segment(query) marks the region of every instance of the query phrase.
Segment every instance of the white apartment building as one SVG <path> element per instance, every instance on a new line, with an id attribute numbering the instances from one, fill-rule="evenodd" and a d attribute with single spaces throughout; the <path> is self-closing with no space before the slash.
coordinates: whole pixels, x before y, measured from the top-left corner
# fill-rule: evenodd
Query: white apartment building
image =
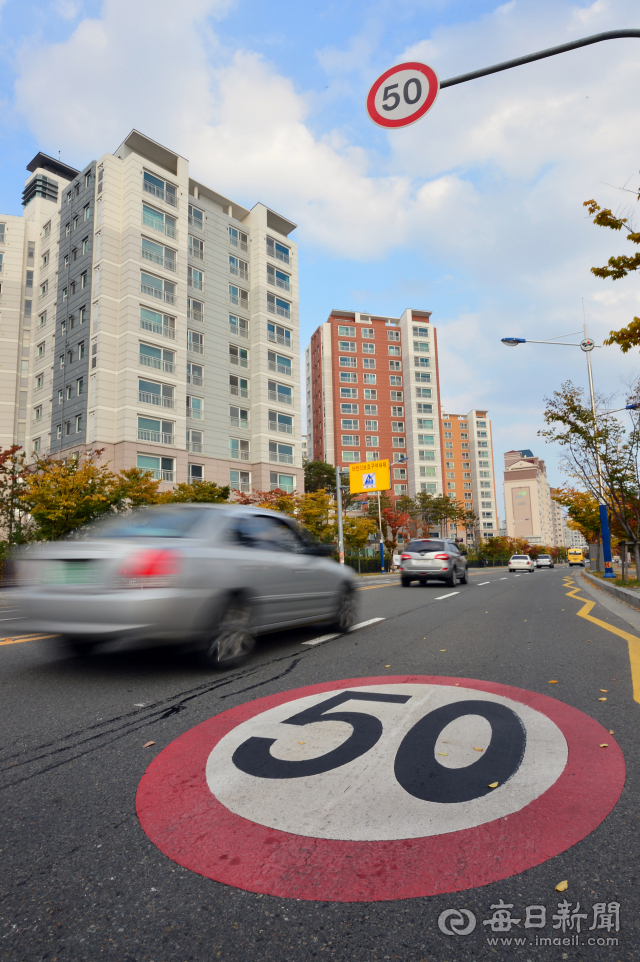
<path id="1" fill-rule="evenodd" d="M 563 546 L 564 542 L 560 509 L 559 505 L 552 501 L 544 461 L 534 456 L 529 449 L 505 452 L 504 492 L 507 536 L 526 538 L 532 544 L 538 544 L 546 546 Z"/>
<path id="2" fill-rule="evenodd" d="M 3 445 L 20 442 L 30 452 L 69 453 L 102 447 L 114 471 L 139 465 L 167 484 L 202 478 L 238 489 L 303 488 L 301 429 L 297 247 L 288 237 L 296 225 L 258 202 L 250 211 L 190 177 L 188 160 L 133 130 L 119 148 L 78 171 L 40 153 L 28 167 L 33 175 L 25 185 L 23 218 L 0 216 L 0 246 L 3 365 L 0 369 L 0 431 Z"/>

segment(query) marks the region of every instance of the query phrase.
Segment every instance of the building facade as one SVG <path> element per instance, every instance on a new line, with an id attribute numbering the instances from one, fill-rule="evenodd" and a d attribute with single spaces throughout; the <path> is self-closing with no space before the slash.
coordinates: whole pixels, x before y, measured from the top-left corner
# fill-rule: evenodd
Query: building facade
<path id="1" fill-rule="evenodd" d="M 443 489 L 450 498 L 462 504 L 476 515 L 477 521 L 472 535 L 471 530 L 455 524 L 450 524 L 450 533 L 465 541 L 477 540 L 481 537 L 488 538 L 498 534 L 498 525 L 491 425 L 486 410 L 473 410 L 465 415 L 442 414 L 441 419 L 444 456 L 444 468 Z"/>
<path id="2" fill-rule="evenodd" d="M 392 492 L 395 496 L 410 495 L 423 491 L 435 494 L 442 494 L 442 455 L 437 335 L 428 311 L 407 309 L 399 319 L 333 309 L 327 321 L 314 332 L 305 355 L 305 369 L 307 388 L 307 425 L 309 457 L 347 468 L 351 463 L 388 458 L 392 465 Z"/>
<path id="3" fill-rule="evenodd" d="M 544 461 L 534 456 L 529 449 L 505 452 L 504 492 L 507 536 L 512 537 L 525 538 L 532 544 L 539 544 L 545 546 L 563 546 L 564 540 L 559 505 L 552 501 Z"/>
<path id="4" fill-rule="evenodd" d="M 188 161 L 134 130 L 113 154 L 106 153 L 79 172 L 39 153 L 29 167 L 22 218 L 0 217 L 1 299 L 4 363 L 0 371 L 0 428 L 3 444 L 20 443 L 30 452 L 61 454 L 101 448 L 114 470 L 136 466 L 149 470 L 165 484 L 203 478 L 241 490 L 303 487 L 301 430 L 297 248 L 289 238 L 296 225 L 259 203 L 250 211 L 190 177 Z"/>

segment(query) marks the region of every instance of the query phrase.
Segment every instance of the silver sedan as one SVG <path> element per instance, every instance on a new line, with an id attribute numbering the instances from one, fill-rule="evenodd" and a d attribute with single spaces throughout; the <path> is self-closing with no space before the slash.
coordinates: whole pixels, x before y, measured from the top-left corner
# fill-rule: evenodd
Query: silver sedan
<path id="1" fill-rule="evenodd" d="M 146 508 L 81 529 L 65 541 L 28 546 L 15 556 L 11 602 L 23 610 L 22 630 L 53 633 L 65 637 L 76 651 L 88 651 L 98 643 L 122 638 L 137 642 L 184 642 L 203 651 L 207 665 L 233 667 L 245 660 L 254 647 L 256 634 L 315 623 L 329 623 L 344 632 L 356 621 L 355 577 L 351 569 L 336 563 L 329 557 L 333 547 L 315 542 L 292 518 L 258 508 L 230 505 L 173 505 Z"/>

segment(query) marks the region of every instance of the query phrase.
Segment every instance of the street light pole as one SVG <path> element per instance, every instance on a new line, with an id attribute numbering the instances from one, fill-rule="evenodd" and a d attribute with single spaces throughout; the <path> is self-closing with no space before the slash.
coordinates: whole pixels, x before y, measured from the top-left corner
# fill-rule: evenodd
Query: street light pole
<path id="1" fill-rule="evenodd" d="M 336 505 L 337 513 L 338 537 L 339 563 L 344 565 L 344 543 L 343 530 L 342 507 L 342 495 L 341 491 L 342 477 L 342 473 L 340 467 L 336 465 Z"/>

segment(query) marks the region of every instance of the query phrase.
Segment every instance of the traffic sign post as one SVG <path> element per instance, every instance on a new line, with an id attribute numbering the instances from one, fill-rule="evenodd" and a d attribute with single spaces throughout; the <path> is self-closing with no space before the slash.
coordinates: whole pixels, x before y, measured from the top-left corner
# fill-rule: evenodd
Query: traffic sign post
<path id="1" fill-rule="evenodd" d="M 384 544 L 381 513 L 380 491 L 389 489 L 391 485 L 389 459 L 375 461 L 357 463 L 350 466 L 350 493 L 377 492 L 379 523 L 379 544 L 381 567 L 381 571 L 385 572 L 384 553 Z"/>
<path id="2" fill-rule="evenodd" d="M 140 782 L 136 805 L 142 828 L 158 848 L 177 863 L 208 878 L 246 890 L 290 898 L 340 902 L 385 900 L 436 895 L 489 884 L 530 869 L 567 850 L 597 828 L 616 805 L 625 781 L 624 756 L 611 735 L 594 719 L 549 696 L 495 683 L 462 678 L 399 676 L 338 680 L 271 695 L 227 710 L 184 733 L 155 758 Z"/>

